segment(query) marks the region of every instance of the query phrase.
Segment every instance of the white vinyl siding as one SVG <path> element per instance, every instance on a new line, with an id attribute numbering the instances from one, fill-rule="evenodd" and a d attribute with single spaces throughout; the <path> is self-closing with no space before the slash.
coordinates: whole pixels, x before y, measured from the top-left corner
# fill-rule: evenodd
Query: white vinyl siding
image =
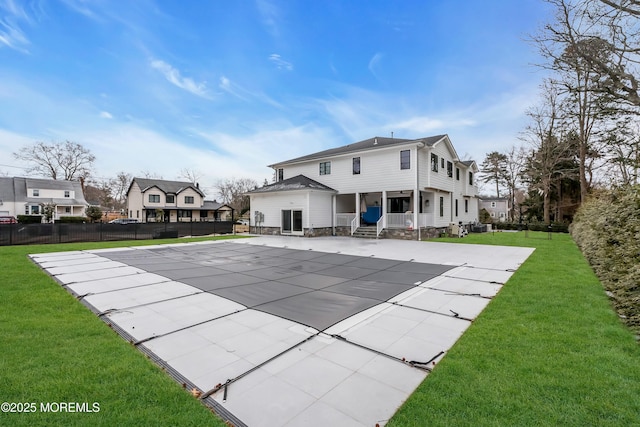
<path id="1" fill-rule="evenodd" d="M 401 170 L 399 165 L 401 148 L 387 149 L 383 148 L 367 152 L 358 152 L 356 156 L 360 156 L 361 172 L 358 176 L 353 174 L 353 159 L 356 155 L 352 153 L 341 156 L 331 158 L 331 174 L 319 176 L 318 160 L 284 166 L 286 176 L 291 177 L 301 174 L 320 182 L 342 193 L 376 191 L 388 190 L 392 191 L 411 188 L 415 187 L 415 173 L 414 169 L 415 157 L 415 147 L 411 147 L 412 169 Z"/>

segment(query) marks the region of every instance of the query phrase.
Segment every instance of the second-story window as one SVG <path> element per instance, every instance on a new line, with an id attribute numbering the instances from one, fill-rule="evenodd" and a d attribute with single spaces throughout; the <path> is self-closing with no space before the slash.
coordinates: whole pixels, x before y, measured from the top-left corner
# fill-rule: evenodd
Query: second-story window
<path id="1" fill-rule="evenodd" d="M 70 196 L 70 192 L 69 190 L 65 190 L 64 192 L 64 196 L 65 198 L 69 198 Z"/>
<path id="2" fill-rule="evenodd" d="M 33 192 L 33 197 L 39 197 L 39 189 L 34 189 Z"/>
<path id="3" fill-rule="evenodd" d="M 319 174 L 322 175 L 327 175 L 331 174 L 331 162 L 321 162 L 319 165 Z"/>
<path id="4" fill-rule="evenodd" d="M 434 172 L 438 172 L 438 157 L 437 155 L 432 153 L 431 156 L 431 170 Z"/>
<path id="5" fill-rule="evenodd" d="M 460 178 L 460 169 L 458 168 L 456 168 L 456 180 L 458 180 L 459 182 Z"/>
<path id="6" fill-rule="evenodd" d="M 473 172 L 469 172 L 469 185 L 473 185 Z"/>
<path id="7" fill-rule="evenodd" d="M 160 203 L 160 195 L 156 194 L 149 194 L 149 203 Z"/>
<path id="8" fill-rule="evenodd" d="M 400 169 L 410 169 L 410 150 L 403 150 L 401 151 L 400 152 Z"/>
<path id="9" fill-rule="evenodd" d="M 284 180 L 284 172 L 283 168 L 279 168 L 278 170 L 277 168 L 277 182 L 280 182 Z"/>
<path id="10" fill-rule="evenodd" d="M 194 204 L 194 196 L 185 196 L 184 203 L 187 204 Z"/>
<path id="11" fill-rule="evenodd" d="M 355 157 L 352 159 L 353 163 L 353 167 L 352 172 L 354 175 L 359 174 L 360 174 L 361 170 L 361 168 L 360 157 Z"/>
<path id="12" fill-rule="evenodd" d="M 173 195 L 167 195 L 166 198 L 166 203 L 175 203 L 175 196 Z"/>
<path id="13" fill-rule="evenodd" d="M 453 166 L 452 162 L 448 161 L 447 162 L 447 176 L 451 178 L 452 176 L 453 178 Z"/>

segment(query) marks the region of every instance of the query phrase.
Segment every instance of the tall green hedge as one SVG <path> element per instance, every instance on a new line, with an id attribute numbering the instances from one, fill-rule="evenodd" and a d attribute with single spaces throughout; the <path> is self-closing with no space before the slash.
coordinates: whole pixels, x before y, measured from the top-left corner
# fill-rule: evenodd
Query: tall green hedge
<path id="1" fill-rule="evenodd" d="M 599 192 L 582 204 L 575 217 L 571 229 L 571 234 L 607 290 L 619 314 L 631 328 L 640 333 L 640 186 L 636 186 Z"/>

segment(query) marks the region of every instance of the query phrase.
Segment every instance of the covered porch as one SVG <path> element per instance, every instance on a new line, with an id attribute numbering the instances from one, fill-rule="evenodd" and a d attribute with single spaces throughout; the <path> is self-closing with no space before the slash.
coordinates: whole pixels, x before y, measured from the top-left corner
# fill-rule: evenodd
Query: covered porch
<path id="1" fill-rule="evenodd" d="M 436 226 L 435 208 L 437 195 L 435 191 L 407 190 L 398 190 L 396 191 L 386 191 L 345 194 L 336 194 L 334 201 L 334 223 L 336 227 L 347 227 L 352 236 L 358 228 L 366 226 L 376 227 L 376 236 L 386 229 L 404 229 L 411 230 Z"/>

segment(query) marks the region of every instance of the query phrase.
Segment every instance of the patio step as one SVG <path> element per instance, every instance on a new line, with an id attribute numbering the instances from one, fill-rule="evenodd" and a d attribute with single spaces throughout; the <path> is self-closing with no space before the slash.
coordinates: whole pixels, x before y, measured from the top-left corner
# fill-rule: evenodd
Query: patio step
<path id="1" fill-rule="evenodd" d="M 353 235 L 351 236 L 358 238 L 368 238 L 373 239 L 377 238 L 377 227 L 375 226 L 364 226 L 357 228 Z"/>

